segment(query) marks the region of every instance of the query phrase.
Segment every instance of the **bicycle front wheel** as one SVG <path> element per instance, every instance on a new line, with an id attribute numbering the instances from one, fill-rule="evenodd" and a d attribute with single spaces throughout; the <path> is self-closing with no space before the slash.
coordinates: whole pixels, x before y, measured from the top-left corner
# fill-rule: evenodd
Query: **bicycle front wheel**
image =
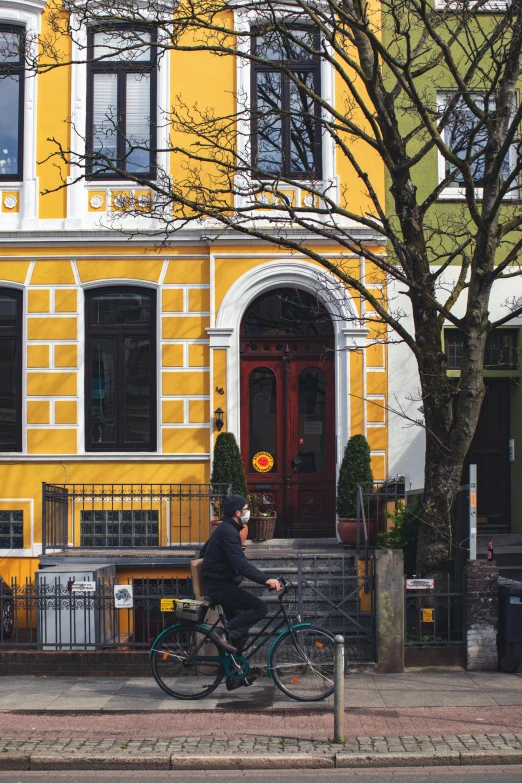
<path id="1" fill-rule="evenodd" d="M 318 627 L 310 626 L 306 627 L 296 627 L 281 637 L 274 647 L 271 658 L 271 668 L 274 681 L 283 693 L 296 700 L 309 702 L 323 700 L 332 694 L 334 689 L 334 637 L 330 632 Z"/>
<path id="2" fill-rule="evenodd" d="M 224 671 L 220 662 L 207 659 L 225 655 L 224 651 L 212 641 L 205 630 L 198 626 L 187 624 L 173 627 L 164 633 L 154 642 L 151 652 L 152 671 L 159 686 L 171 697 L 185 700 L 202 699 L 214 691 L 223 679 Z"/>

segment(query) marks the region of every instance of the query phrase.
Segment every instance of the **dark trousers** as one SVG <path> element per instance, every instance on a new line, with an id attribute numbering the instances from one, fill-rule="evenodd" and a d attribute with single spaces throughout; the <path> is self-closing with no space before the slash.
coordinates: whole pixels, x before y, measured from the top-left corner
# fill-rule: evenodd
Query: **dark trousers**
<path id="1" fill-rule="evenodd" d="M 240 640 L 247 635 L 250 628 L 268 615 L 268 609 L 265 603 L 259 598 L 232 584 L 224 584 L 222 585 L 206 585 L 206 591 L 213 601 L 222 607 L 227 621 L 227 626 L 231 640 L 235 642 Z"/>

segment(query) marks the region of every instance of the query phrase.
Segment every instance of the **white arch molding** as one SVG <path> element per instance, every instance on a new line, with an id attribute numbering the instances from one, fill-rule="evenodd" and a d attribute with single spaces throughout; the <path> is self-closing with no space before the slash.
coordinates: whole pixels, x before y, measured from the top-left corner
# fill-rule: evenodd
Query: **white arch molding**
<path id="1" fill-rule="evenodd" d="M 344 286 L 330 274 L 325 273 L 313 264 L 298 260 L 278 260 L 262 264 L 242 274 L 228 290 L 217 313 L 215 327 L 208 328 L 211 349 L 227 349 L 227 377 L 226 420 L 227 430 L 233 433 L 239 444 L 240 440 L 240 326 L 244 313 L 253 300 L 270 290 L 287 287 L 296 287 L 312 294 L 320 300 L 331 315 L 334 329 L 335 363 L 335 420 L 336 442 L 336 471 L 338 471 L 345 445 L 350 433 L 350 398 L 349 394 L 350 372 L 350 349 L 365 349 L 368 331 L 360 321 L 351 296 Z"/>

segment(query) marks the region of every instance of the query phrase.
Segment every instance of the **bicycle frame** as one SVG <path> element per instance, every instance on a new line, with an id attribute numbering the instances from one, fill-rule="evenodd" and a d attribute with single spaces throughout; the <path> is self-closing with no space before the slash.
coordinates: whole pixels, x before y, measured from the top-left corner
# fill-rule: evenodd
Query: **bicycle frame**
<path id="1" fill-rule="evenodd" d="M 226 652 L 221 656 L 201 656 L 197 654 L 206 642 L 206 636 L 203 637 L 196 649 L 191 652 L 187 662 L 219 662 L 223 668 L 227 676 L 233 679 L 243 679 L 248 673 L 250 659 L 272 638 L 273 642 L 268 653 L 268 673 L 272 678 L 272 672 L 270 661 L 272 651 L 278 639 L 287 631 L 291 633 L 294 628 L 311 626 L 309 622 L 300 622 L 292 624 L 285 607 L 281 600 L 281 595 L 279 607 L 275 615 L 268 617 L 263 627 L 246 646 L 241 655 L 236 655 Z M 194 624 L 194 631 L 198 628 L 207 631 L 212 631 L 221 623 L 225 626 L 226 620 L 219 606 L 218 617 L 212 626 Z M 162 635 L 171 629 L 167 628 L 153 643 L 149 654 L 151 658 L 155 649 L 155 645 Z M 271 624 L 279 619 L 278 623 L 270 632 L 266 633 Z M 242 666 L 241 673 L 234 670 L 239 662 Z M 190 624 L 190 620 L 186 623 L 177 623 L 173 626 Z M 281 631 L 286 625 L 286 630 Z"/>

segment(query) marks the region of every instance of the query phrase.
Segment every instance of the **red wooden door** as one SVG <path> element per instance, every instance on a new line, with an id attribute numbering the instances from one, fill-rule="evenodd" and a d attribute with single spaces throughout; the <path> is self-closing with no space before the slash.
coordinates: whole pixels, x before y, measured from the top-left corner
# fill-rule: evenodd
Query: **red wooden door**
<path id="1" fill-rule="evenodd" d="M 278 514 L 276 537 L 334 537 L 335 507 L 335 469 L 334 370 L 333 353 L 326 353 L 317 342 L 299 340 L 286 343 L 272 340 L 263 342 L 263 355 L 258 354 L 260 344 L 252 342 L 242 344 L 241 433 L 242 455 L 246 466 L 249 491 L 257 493 L 263 501 L 272 503 Z"/>

